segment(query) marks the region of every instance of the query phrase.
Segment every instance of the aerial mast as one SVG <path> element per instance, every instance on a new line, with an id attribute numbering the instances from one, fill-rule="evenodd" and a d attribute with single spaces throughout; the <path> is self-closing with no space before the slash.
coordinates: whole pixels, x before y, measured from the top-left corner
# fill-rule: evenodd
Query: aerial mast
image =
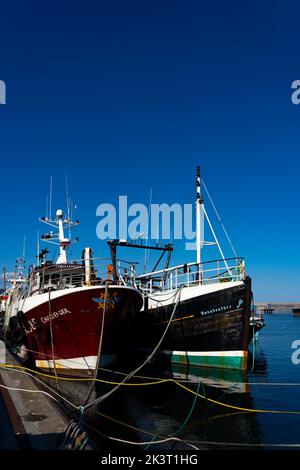
<path id="1" fill-rule="evenodd" d="M 42 235 L 41 239 L 46 242 L 54 244 L 59 246 L 59 255 L 56 264 L 64 264 L 68 263 L 66 250 L 72 243 L 71 237 L 65 238 L 65 229 L 70 229 L 75 226 L 80 224 L 78 220 L 74 222 L 68 219 L 64 219 L 63 211 L 60 209 L 56 211 L 56 220 L 50 220 L 45 217 L 40 218 L 39 221 L 44 223 L 58 230 L 57 234 L 52 231 L 44 235 Z M 78 237 L 76 237 L 75 242 L 78 242 Z"/>
<path id="2" fill-rule="evenodd" d="M 200 166 L 197 166 L 196 171 L 196 186 L 197 190 L 196 199 L 196 244 L 197 262 L 200 266 L 201 260 L 201 252 L 203 241 L 203 237 L 202 235 L 204 227 L 203 224 L 203 212 L 202 208 L 203 200 L 201 193 L 201 189 L 200 185 L 201 181 L 200 170 Z"/>

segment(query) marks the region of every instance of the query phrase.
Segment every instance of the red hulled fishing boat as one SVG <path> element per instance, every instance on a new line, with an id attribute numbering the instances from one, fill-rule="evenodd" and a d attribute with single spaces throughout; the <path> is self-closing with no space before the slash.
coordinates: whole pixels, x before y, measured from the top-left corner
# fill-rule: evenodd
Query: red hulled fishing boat
<path id="1" fill-rule="evenodd" d="M 113 362 L 122 348 L 123 342 L 136 314 L 142 306 L 142 296 L 131 281 L 130 277 L 122 275 L 122 268 L 119 263 L 116 273 L 108 260 L 93 258 L 91 248 L 85 248 L 80 260 L 69 262 L 67 258 L 67 250 L 71 243 L 71 229 L 80 222 L 72 222 L 69 217 L 65 217 L 62 210 L 57 210 L 55 220 L 46 217 L 39 220 L 51 227 L 51 231 L 41 239 L 59 245 L 59 256 L 55 262 L 46 260 L 47 250 L 38 251 L 39 264 L 31 268 L 25 276 L 22 260 L 11 281 L 11 287 L 6 291 L 2 305 L 4 316 L 4 330 L 6 342 L 12 351 L 24 360 L 31 357 L 38 368 L 66 375 L 93 375 L 96 367 L 100 366 L 104 367 Z M 69 230 L 69 236 L 65 237 L 65 230 Z"/>

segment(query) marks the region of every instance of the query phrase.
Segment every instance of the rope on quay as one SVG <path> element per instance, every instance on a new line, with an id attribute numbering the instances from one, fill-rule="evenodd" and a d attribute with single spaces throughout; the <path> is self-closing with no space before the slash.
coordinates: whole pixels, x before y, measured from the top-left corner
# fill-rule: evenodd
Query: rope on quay
<path id="1" fill-rule="evenodd" d="M 12 368 L 7 368 L 4 366 L 0 365 L 1 368 L 2 366 L 4 370 L 8 370 L 19 373 L 20 374 L 28 375 L 41 385 L 49 390 L 61 400 L 65 401 L 67 403 L 76 410 L 79 407 L 65 397 L 61 395 L 61 393 L 57 391 L 57 390 L 50 386 L 45 382 L 41 380 L 37 377 L 33 375 L 26 370 L 19 370 L 17 367 L 16 369 Z M 58 404 L 60 404 L 61 403 L 57 400 Z M 56 378 L 52 376 L 53 380 L 54 379 Z M 51 397 L 55 399 L 53 396 Z"/>
<path id="2" fill-rule="evenodd" d="M 11 391 L 15 391 L 33 393 L 41 393 L 51 398 L 58 403 L 59 403 L 57 399 L 53 397 L 50 393 L 46 392 L 47 391 L 40 390 L 24 389 L 15 387 L 11 387 L 1 384 L 0 383 L 0 388 L 2 388 Z"/>

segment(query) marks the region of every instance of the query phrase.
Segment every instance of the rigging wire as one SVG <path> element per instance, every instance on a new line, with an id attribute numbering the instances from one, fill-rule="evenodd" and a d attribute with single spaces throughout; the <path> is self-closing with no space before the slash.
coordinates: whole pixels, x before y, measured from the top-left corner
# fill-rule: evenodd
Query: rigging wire
<path id="1" fill-rule="evenodd" d="M 224 225 L 214 203 L 202 178 L 201 180 L 204 188 L 212 206 L 219 222 L 229 243 L 232 250 L 236 258 L 238 257 L 234 247 L 229 236 L 227 231 Z"/>

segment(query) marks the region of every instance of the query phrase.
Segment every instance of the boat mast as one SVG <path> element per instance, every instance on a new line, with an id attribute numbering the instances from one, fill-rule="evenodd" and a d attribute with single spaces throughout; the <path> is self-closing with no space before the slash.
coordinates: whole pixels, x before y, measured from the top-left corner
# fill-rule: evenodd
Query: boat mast
<path id="1" fill-rule="evenodd" d="M 60 208 L 56 213 L 57 220 L 58 224 L 59 236 L 59 243 L 60 253 L 58 258 L 56 262 L 56 264 L 62 264 L 67 263 L 67 259 L 66 250 L 67 246 L 69 246 L 71 242 L 70 238 L 65 238 L 64 234 L 63 217 L 63 212 Z"/>
<path id="2" fill-rule="evenodd" d="M 196 244 L 197 260 L 197 264 L 201 265 L 199 264 L 201 263 L 201 259 L 202 239 L 203 241 L 202 232 L 204 227 L 203 226 L 203 212 L 202 208 L 203 200 L 201 193 L 201 189 L 200 185 L 201 181 L 200 170 L 200 166 L 197 166 L 196 171 L 196 186 L 197 190 L 196 199 Z"/>
<path id="3" fill-rule="evenodd" d="M 56 220 L 51 220 L 45 217 L 39 219 L 39 221 L 51 226 L 52 227 L 58 229 L 58 233 L 55 233 L 52 231 L 44 235 L 42 235 L 41 239 L 46 242 L 54 244 L 59 246 L 59 255 L 56 264 L 67 264 L 67 255 L 66 251 L 68 247 L 72 244 L 72 240 L 70 235 L 67 239 L 64 233 L 66 229 L 70 229 L 75 226 L 80 224 L 77 219 L 74 223 L 69 219 L 64 220 L 64 216 L 63 211 L 60 209 L 56 211 Z M 78 237 L 76 237 L 75 242 L 78 242 Z"/>

